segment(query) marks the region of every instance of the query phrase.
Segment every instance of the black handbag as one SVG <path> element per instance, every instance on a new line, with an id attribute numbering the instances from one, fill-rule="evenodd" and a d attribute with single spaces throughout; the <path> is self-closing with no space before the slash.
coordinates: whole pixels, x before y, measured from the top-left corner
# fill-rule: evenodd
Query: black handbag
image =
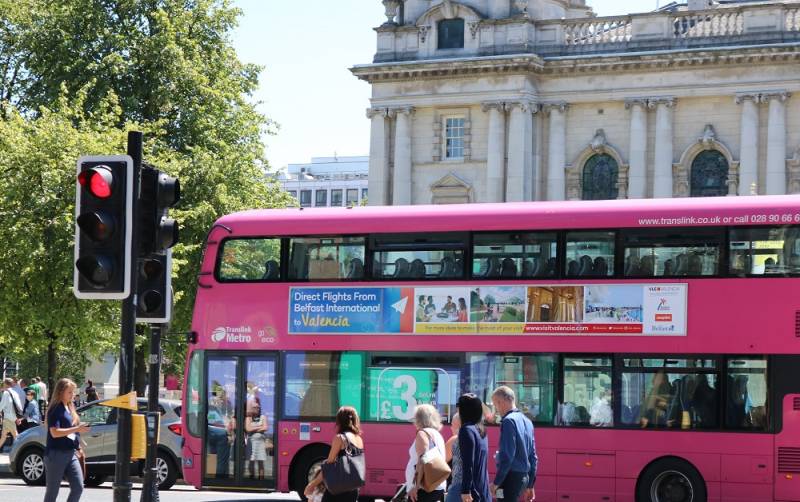
<path id="1" fill-rule="evenodd" d="M 352 445 L 346 435 L 341 435 L 344 437 L 345 447 L 342 454 L 338 455 L 334 463 L 326 463 L 322 464 L 322 472 L 323 480 L 327 489 L 331 494 L 336 495 L 358 489 L 365 485 L 365 458 L 363 450 Z"/>

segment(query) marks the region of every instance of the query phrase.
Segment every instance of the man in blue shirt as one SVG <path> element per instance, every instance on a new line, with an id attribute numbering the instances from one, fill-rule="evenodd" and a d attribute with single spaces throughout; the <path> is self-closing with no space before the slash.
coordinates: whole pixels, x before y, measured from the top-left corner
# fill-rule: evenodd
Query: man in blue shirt
<path id="1" fill-rule="evenodd" d="M 494 481 L 490 488 L 492 493 L 498 500 L 502 499 L 506 502 L 517 502 L 524 489 L 525 494 L 524 501 L 529 502 L 535 499 L 534 487 L 537 469 L 537 458 L 534 438 L 533 425 L 529 419 L 516 408 L 515 395 L 512 389 L 506 386 L 501 386 L 494 390 L 492 397 L 492 401 L 497 412 L 502 416 L 499 449 L 496 455 L 496 473 Z"/>

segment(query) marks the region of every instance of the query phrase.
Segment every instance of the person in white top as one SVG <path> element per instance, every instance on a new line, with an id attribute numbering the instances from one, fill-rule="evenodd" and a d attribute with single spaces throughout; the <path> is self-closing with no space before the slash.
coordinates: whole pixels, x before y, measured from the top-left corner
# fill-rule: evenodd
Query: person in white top
<path id="1" fill-rule="evenodd" d="M 405 473 L 406 488 L 409 499 L 413 502 L 443 502 L 446 486 L 446 479 L 432 491 L 427 493 L 421 486 L 421 476 L 417 475 L 419 458 L 429 449 L 437 449 L 442 458 L 446 458 L 445 442 L 439 431 L 442 427 L 440 414 L 434 406 L 427 404 L 423 404 L 416 407 L 414 415 L 414 424 L 417 430 L 414 441 L 409 450 L 409 459 Z"/>
<path id="2" fill-rule="evenodd" d="M 3 381 L 2 390 L 2 398 L 0 398 L 0 412 L 3 416 L 2 423 L 2 430 L 0 433 L 0 448 L 5 443 L 7 435 L 11 435 L 14 440 L 17 436 L 17 421 L 16 410 L 22 410 L 21 402 L 16 394 L 13 390 L 14 382 L 12 378 L 7 378 Z"/>

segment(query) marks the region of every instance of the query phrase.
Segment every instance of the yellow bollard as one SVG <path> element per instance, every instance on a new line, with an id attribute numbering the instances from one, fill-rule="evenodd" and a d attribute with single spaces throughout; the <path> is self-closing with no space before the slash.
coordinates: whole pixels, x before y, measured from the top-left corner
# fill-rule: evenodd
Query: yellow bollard
<path id="1" fill-rule="evenodd" d="M 131 460 L 146 459 L 146 423 L 144 414 L 136 413 L 131 413 Z"/>

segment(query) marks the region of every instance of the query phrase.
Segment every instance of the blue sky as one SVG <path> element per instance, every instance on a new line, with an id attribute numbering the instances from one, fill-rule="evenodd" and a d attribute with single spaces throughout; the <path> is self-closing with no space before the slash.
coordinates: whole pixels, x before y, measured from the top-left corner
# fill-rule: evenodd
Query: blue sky
<path id="1" fill-rule="evenodd" d="M 267 156 L 273 168 L 281 168 L 287 164 L 308 162 L 312 156 L 368 155 L 369 146 L 369 123 L 365 115 L 370 93 L 369 85 L 353 77 L 348 70 L 352 65 L 370 63 L 375 50 L 376 38 L 373 29 L 385 20 L 381 0 L 235 0 L 235 4 L 243 11 L 239 26 L 232 38 L 241 60 L 264 66 L 258 91 L 254 97 L 263 113 L 279 124 L 278 135 L 266 138 Z M 656 0 L 588 0 L 598 15 L 613 15 L 652 10 L 656 7 Z"/>

